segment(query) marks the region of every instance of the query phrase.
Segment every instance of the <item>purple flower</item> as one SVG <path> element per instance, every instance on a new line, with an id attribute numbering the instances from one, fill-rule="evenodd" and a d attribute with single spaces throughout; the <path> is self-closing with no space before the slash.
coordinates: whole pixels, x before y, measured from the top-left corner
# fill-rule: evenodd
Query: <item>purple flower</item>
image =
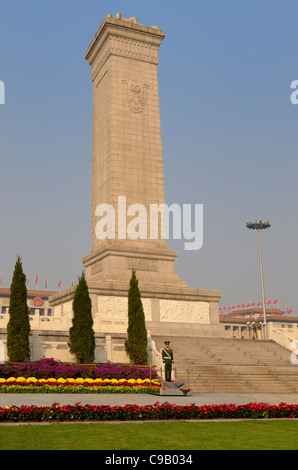
<path id="1" fill-rule="evenodd" d="M 150 378 L 150 370 L 148 367 L 140 368 L 135 366 L 125 365 L 118 363 L 113 363 L 109 362 L 102 364 L 83 365 L 79 364 L 69 364 L 63 363 L 52 358 L 43 358 L 38 361 L 18 364 L 12 364 L 8 363 L 0 365 L 0 377 L 5 378 L 22 376 L 26 378 L 29 377 L 36 377 L 37 379 L 54 377 L 55 378 L 61 377 L 62 378 L 99 378 L 118 379 L 122 378 L 129 379 L 131 378 L 136 379 L 143 379 Z M 155 370 L 151 368 L 151 379 L 157 378 L 157 374 Z"/>

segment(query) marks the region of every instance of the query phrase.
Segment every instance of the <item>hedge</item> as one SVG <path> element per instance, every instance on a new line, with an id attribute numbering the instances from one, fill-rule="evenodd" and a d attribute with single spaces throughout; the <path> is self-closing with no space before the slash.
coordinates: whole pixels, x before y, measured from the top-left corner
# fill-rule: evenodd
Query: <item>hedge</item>
<path id="1" fill-rule="evenodd" d="M 62 405 L 55 403 L 50 406 L 23 406 L 19 407 L 15 406 L 8 406 L 0 409 L 0 422 L 21 422 L 82 421 L 98 421 L 131 420 L 135 421 L 146 420 L 163 420 L 180 419 L 184 420 L 229 419 L 257 419 L 280 418 L 298 418 L 298 405 L 290 405 L 283 403 L 275 405 L 271 405 L 264 403 L 250 403 L 246 405 L 223 404 L 221 405 L 207 405 L 199 406 L 194 404 L 186 405 L 177 405 L 166 403 L 161 404 L 157 402 L 153 405 L 140 406 L 128 404 L 123 406 L 95 405 L 82 405 L 78 403 L 74 405 Z"/>

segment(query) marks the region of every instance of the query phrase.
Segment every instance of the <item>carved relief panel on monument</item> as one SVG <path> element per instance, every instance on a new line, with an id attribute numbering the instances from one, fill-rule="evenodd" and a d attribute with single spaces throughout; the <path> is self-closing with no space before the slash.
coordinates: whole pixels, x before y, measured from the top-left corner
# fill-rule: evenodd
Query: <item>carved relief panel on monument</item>
<path id="1" fill-rule="evenodd" d="M 147 105 L 148 101 L 148 91 L 149 85 L 140 81 L 136 80 L 122 80 L 122 82 L 125 86 L 126 90 L 124 103 L 128 106 L 131 111 L 135 113 L 141 113 Z"/>

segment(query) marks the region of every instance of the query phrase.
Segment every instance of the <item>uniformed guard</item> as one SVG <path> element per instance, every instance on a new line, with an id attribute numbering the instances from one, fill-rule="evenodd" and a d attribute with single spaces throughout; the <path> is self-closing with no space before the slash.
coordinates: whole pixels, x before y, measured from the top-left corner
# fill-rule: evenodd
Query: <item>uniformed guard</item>
<path id="1" fill-rule="evenodd" d="M 162 359 L 165 366 L 165 380 L 171 382 L 172 365 L 174 361 L 173 352 L 173 351 L 170 347 L 170 341 L 165 341 L 165 348 L 162 349 Z"/>

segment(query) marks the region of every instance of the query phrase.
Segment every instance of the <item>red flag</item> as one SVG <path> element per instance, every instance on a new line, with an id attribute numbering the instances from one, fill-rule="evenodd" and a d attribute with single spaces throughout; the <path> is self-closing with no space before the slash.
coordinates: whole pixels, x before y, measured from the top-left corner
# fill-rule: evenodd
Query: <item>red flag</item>
<path id="1" fill-rule="evenodd" d="M 2 275 L 0 278 L 0 285 L 2 285 Z"/>
<path id="2" fill-rule="evenodd" d="M 242 304 L 242 307 L 245 308 L 245 304 Z"/>
<path id="3" fill-rule="evenodd" d="M 27 281 L 27 288 L 29 284 L 29 278 Z"/>
<path id="4" fill-rule="evenodd" d="M 251 306 L 255 306 L 255 302 L 254 301 L 251 305 Z"/>
<path id="5" fill-rule="evenodd" d="M 277 299 L 273 301 L 273 305 L 274 304 L 278 303 L 278 299 Z"/>
<path id="6" fill-rule="evenodd" d="M 59 289 L 61 285 L 61 279 L 58 284 Z"/>
<path id="7" fill-rule="evenodd" d="M 274 312 L 274 308 L 272 304 L 271 309 L 273 314 Z"/>
<path id="8" fill-rule="evenodd" d="M 73 288 L 74 283 L 73 282 L 73 280 L 71 285 Z"/>
<path id="9" fill-rule="evenodd" d="M 258 306 L 262 305 L 262 302 L 260 300 L 257 305 Z"/>
<path id="10" fill-rule="evenodd" d="M 240 308 L 240 304 L 238 304 L 237 307 Z"/>
<path id="11" fill-rule="evenodd" d="M 38 274 L 36 276 L 35 283 L 37 286 L 38 280 Z"/>
<path id="12" fill-rule="evenodd" d="M 272 302 L 271 298 L 267 303 L 267 305 L 271 304 Z"/>
<path id="13" fill-rule="evenodd" d="M 288 306 L 287 308 L 287 312 L 288 314 L 293 312 L 293 310 L 292 309 L 288 309 Z"/>
<path id="14" fill-rule="evenodd" d="M 232 305 L 232 309 L 235 309 L 236 308 L 235 304 L 233 307 Z"/>
<path id="15" fill-rule="evenodd" d="M 250 307 L 251 305 L 249 302 L 246 307 Z"/>
<path id="16" fill-rule="evenodd" d="M 47 290 L 47 279 L 45 282 L 45 287 Z"/>

